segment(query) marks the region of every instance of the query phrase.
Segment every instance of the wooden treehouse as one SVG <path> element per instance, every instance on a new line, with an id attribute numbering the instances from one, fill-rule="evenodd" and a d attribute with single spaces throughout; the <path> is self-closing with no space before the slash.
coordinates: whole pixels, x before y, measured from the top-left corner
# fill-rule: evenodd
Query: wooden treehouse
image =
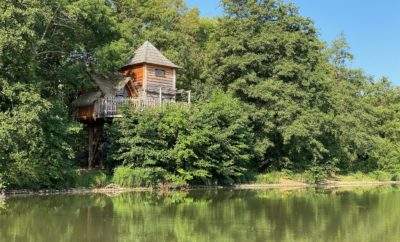
<path id="1" fill-rule="evenodd" d="M 175 102 L 177 95 L 187 94 L 187 102 L 190 103 L 190 91 L 176 90 L 176 70 L 179 67 L 169 60 L 157 49 L 149 42 L 147 41 L 135 51 L 132 59 L 125 65 L 118 70 L 118 73 L 107 76 L 93 76 L 93 80 L 96 87 L 94 91 L 87 92 L 80 95 L 72 104 L 74 111 L 73 116 L 80 122 L 87 125 L 89 137 L 89 147 L 88 164 L 90 168 L 97 166 L 102 166 L 103 150 L 103 131 L 104 123 L 112 121 L 113 118 L 121 117 L 120 108 L 124 105 L 131 105 L 137 108 L 141 109 L 158 106 L 166 103 Z"/>

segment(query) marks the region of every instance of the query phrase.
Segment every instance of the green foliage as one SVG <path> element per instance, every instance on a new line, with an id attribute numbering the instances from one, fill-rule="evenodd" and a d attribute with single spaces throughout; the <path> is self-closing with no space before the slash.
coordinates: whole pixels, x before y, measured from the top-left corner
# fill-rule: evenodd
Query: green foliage
<path id="1" fill-rule="evenodd" d="M 278 184 L 280 181 L 282 177 L 283 179 L 283 174 L 280 172 L 275 171 L 273 172 L 269 172 L 264 174 L 260 174 L 256 176 L 256 182 L 259 183 L 276 184 Z"/>
<path id="2" fill-rule="evenodd" d="M 88 188 L 99 188 L 104 187 L 109 184 L 109 179 L 107 175 L 107 174 L 100 170 L 77 170 L 74 179 L 75 183 L 75 187 Z"/>
<path id="3" fill-rule="evenodd" d="M 209 102 L 201 103 L 192 111 L 193 116 L 189 117 L 189 124 L 186 128 L 187 132 L 183 132 L 179 138 L 174 150 L 178 164 L 184 167 L 196 167 L 197 171 L 193 171 L 192 175 L 201 179 L 203 182 L 209 178 L 217 179 L 220 183 L 231 183 L 233 180 L 242 176 L 251 165 L 250 163 L 254 155 L 254 151 L 252 142 L 253 136 L 249 127 L 250 123 L 244 106 L 237 100 L 225 94 L 217 94 L 214 95 Z"/>
<path id="4" fill-rule="evenodd" d="M 115 71 L 122 66 L 133 53 L 133 50 L 140 46 L 144 41 L 148 40 L 164 52 L 164 54 L 175 63 L 182 67 L 179 72 L 180 77 L 177 81 L 178 87 L 182 88 L 198 90 L 197 86 L 201 86 L 201 74 L 203 70 L 204 61 L 206 53 L 204 50 L 209 35 L 213 28 L 213 21 L 200 18 L 198 9 L 189 9 L 183 0 L 152 0 L 148 1 L 128 0 L 117 0 L 113 1 L 114 11 L 112 17 L 117 19 L 115 25 L 111 25 L 117 31 L 118 35 L 106 45 L 96 49 L 95 55 L 98 62 L 98 68 L 103 72 Z"/>
<path id="5" fill-rule="evenodd" d="M 367 173 L 359 172 L 347 174 L 343 176 L 339 176 L 341 181 L 350 182 L 367 182 L 384 181 L 388 181 L 392 180 L 393 181 L 397 181 L 398 174 L 392 174 L 388 172 L 377 170 L 372 172 Z"/>
<path id="6" fill-rule="evenodd" d="M 247 168 L 251 166 L 250 162 L 253 155 L 253 150 L 251 142 L 252 136 L 249 126 L 249 122 L 244 108 L 239 101 L 225 94 L 217 93 L 207 102 L 190 107 L 179 105 L 170 105 L 144 111 L 137 111 L 129 108 L 125 110 L 124 117 L 117 121 L 117 136 L 114 158 L 121 161 L 125 165 L 132 165 L 136 167 L 158 167 L 166 170 L 169 174 L 168 180 L 174 183 L 182 184 L 186 182 L 203 184 L 211 182 L 230 183 L 245 173 Z"/>
<path id="7" fill-rule="evenodd" d="M 148 187 L 155 186 L 159 184 L 165 180 L 166 171 L 161 168 L 136 168 L 128 166 L 119 166 L 114 170 L 114 174 L 112 180 L 116 184 L 122 187 Z"/>
<path id="8" fill-rule="evenodd" d="M 377 170 L 393 174 L 400 173 L 400 91 L 385 78 L 374 80 L 361 71 L 349 68 L 347 64 L 353 57 L 343 34 L 328 47 L 321 41 L 312 21 L 302 16 L 294 5 L 277 0 L 244 1 L 222 0 L 224 15 L 218 18 L 202 18 L 197 9 L 188 8 L 183 0 L 123 0 L 107 1 L 93 0 L 59 1 L 24 0 L 23 5 L 15 1 L 5 1 L 0 4 L 0 128 L 0 177 L 9 188 L 34 188 L 67 186 L 73 184 L 75 159 L 86 143 L 82 126 L 71 120 L 69 103 L 83 90 L 94 88 L 90 74 L 115 72 L 132 55 L 132 51 L 146 40 L 151 41 L 169 58 L 180 66 L 177 87 L 193 90 L 196 103 L 190 107 L 175 105 L 143 111 L 125 109 L 125 117 L 109 128 L 112 148 L 106 165 L 111 169 L 119 165 L 164 170 L 162 180 L 175 185 L 229 183 L 249 179 L 251 173 L 287 169 L 304 173 L 309 181 L 318 182 L 339 172 L 371 172 Z"/>
<path id="9" fill-rule="evenodd" d="M 352 182 L 357 181 L 373 181 L 372 175 L 371 177 L 370 174 L 365 173 L 358 171 L 358 172 L 347 174 L 343 176 L 340 176 L 340 180 L 344 181 L 348 181 Z"/>
<path id="10" fill-rule="evenodd" d="M 313 167 L 308 171 L 305 173 L 308 175 L 307 178 L 307 182 L 309 183 L 313 183 L 318 184 L 323 182 L 328 178 L 328 174 L 327 174 L 326 170 L 318 166 L 317 167 Z"/>
<path id="11" fill-rule="evenodd" d="M 84 63 L 91 57 L 96 57 L 96 72 L 114 71 L 130 53 L 126 49 L 132 49 L 145 40 L 151 40 L 164 50 L 168 56 L 182 66 L 191 68 L 184 68 L 183 79 L 189 85 L 189 81 L 199 79 L 199 67 L 201 63 L 198 53 L 201 45 L 197 45 L 196 41 L 204 40 L 207 35 L 207 23 L 203 25 L 196 10 L 186 11 L 183 1 L 153 1 L 146 3 L 127 1 L 115 1 L 111 3 L 106 1 L 86 0 L 69 2 L 51 1 L 45 3 L 34 0 L 27 0 L 23 5 L 12 2 L 4 2 L 1 6 L 0 20 L 5 26 L 0 31 L 0 50 L 1 76 L 10 87 L 24 83 L 34 84 L 32 105 L 19 103 L 11 98 L 12 92 L 2 95 L 0 106 L 3 113 L 1 126 L 5 131 L 1 134 L 7 137 L 14 136 L 12 126 L 18 131 L 28 130 L 33 132 L 21 135 L 20 142 L 12 147 L 1 147 L 6 155 L 2 156 L 1 171 L 7 171 L 7 178 L 12 186 L 23 187 L 32 184 L 39 187 L 55 185 L 61 177 L 60 172 L 69 172 L 64 166 L 72 165 L 65 161 L 65 157 L 71 158 L 71 143 L 62 143 L 67 132 L 52 124 L 50 119 L 61 119 L 56 113 L 44 113 L 51 108 L 70 101 L 70 97 L 76 95 L 80 87 L 91 86 Z M 20 122 L 10 117 L 12 112 L 16 113 L 22 108 L 18 114 L 24 116 L 26 111 L 44 112 L 35 116 L 47 116 L 49 120 L 37 123 L 35 118 Z M 48 149 L 50 162 L 43 158 L 43 161 L 36 161 L 38 157 L 46 157 L 43 151 Z M 40 164 L 51 163 L 49 173 Z M 51 100 L 52 95 L 57 96 L 61 102 Z M 64 135 L 58 138 L 54 133 L 59 131 Z M 64 123 L 69 126 L 68 118 L 62 117 Z M 43 140 L 36 130 L 43 131 Z M 62 157 L 54 157 L 62 153 L 67 154 Z M 26 155 L 28 147 L 33 151 Z M 58 165 L 54 170 L 51 169 L 53 164 Z M 9 158 L 11 165 L 4 162 Z M 35 103 L 35 98 L 39 101 L 44 103 Z M 74 60 L 83 59 L 83 63 Z M 31 87 L 24 85 L 22 89 Z"/>
<path id="12" fill-rule="evenodd" d="M 266 167 L 300 169 L 308 168 L 311 164 L 322 162 L 330 158 L 329 153 L 325 146 L 326 129 L 332 117 L 326 113 L 330 105 L 329 94 L 330 85 L 328 72 L 325 68 L 325 60 L 322 54 L 323 46 L 317 36 L 316 31 L 311 21 L 299 15 L 297 9 L 292 5 L 285 4 L 280 1 L 250 1 L 240 2 L 227 0 L 223 2 L 227 15 L 221 19 L 213 37 L 214 44 L 210 51 L 212 55 L 209 65 L 208 79 L 210 83 L 231 91 L 244 102 L 252 107 L 252 121 L 253 131 L 256 135 L 257 149 L 260 155 L 258 159 L 260 168 Z"/>
<path id="13" fill-rule="evenodd" d="M 3 81 L 1 89 L 3 94 L 2 97 L 11 104 L 11 108 L 0 112 L 0 174 L 9 186 L 15 188 L 21 188 L 25 187 L 34 188 L 57 186 L 61 187 L 67 186 L 71 183 L 72 167 L 72 161 L 74 154 L 69 144 L 70 139 L 69 134 L 69 123 L 65 121 L 65 107 L 56 102 L 52 104 L 44 99 L 33 89 L 26 85 L 11 85 Z"/>
<path id="14" fill-rule="evenodd" d="M 389 173 L 384 171 L 378 170 L 377 171 L 373 171 L 371 174 L 371 175 L 375 180 L 382 181 L 390 181 L 392 177 Z"/>
<path id="15" fill-rule="evenodd" d="M 334 66 L 338 68 L 342 68 L 342 69 L 346 67 L 347 62 L 353 60 L 354 56 L 352 55 L 350 51 L 350 47 L 347 42 L 345 35 L 342 32 L 341 35 L 336 39 L 332 42 L 330 48 L 327 49 L 327 52 L 329 60 Z"/>
<path id="16" fill-rule="evenodd" d="M 308 170 L 315 175 L 324 174 L 330 175 L 338 171 L 361 170 L 365 172 L 380 169 L 391 172 L 398 170 L 399 159 L 398 148 L 399 90 L 391 85 L 386 79 L 374 81 L 360 71 L 350 69 L 345 65 L 352 57 L 343 35 L 328 48 L 319 40 L 315 28 L 310 20 L 299 15 L 297 8 L 281 1 L 239 1 L 224 0 L 223 5 L 226 15 L 220 19 L 210 41 L 209 49 L 210 57 L 206 74 L 208 83 L 230 91 L 243 102 L 250 106 L 253 132 L 256 137 L 257 162 L 260 170 L 285 168 L 299 171 Z"/>
<path id="17" fill-rule="evenodd" d="M 400 181 L 400 174 L 397 173 L 393 175 L 392 174 L 391 181 L 396 181 L 396 182 Z"/>

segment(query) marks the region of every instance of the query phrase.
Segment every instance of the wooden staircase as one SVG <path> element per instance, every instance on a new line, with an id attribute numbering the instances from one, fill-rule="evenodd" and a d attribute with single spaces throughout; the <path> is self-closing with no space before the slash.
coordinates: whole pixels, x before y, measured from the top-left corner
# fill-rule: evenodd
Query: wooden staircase
<path id="1" fill-rule="evenodd" d="M 134 80 L 130 80 L 126 85 L 127 90 L 128 88 L 128 92 L 129 92 L 131 97 L 138 97 L 140 94 L 140 88 L 142 87 L 142 83 L 140 82 L 138 82 Z"/>

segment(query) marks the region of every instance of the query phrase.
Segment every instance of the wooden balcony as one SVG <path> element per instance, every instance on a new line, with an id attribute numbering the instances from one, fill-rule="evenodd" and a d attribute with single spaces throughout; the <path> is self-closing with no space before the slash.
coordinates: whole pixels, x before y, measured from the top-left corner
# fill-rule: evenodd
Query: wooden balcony
<path id="1" fill-rule="evenodd" d="M 102 98 L 96 101 L 94 105 L 94 110 L 93 117 L 94 119 L 107 118 L 112 118 L 121 117 L 121 108 L 124 106 L 129 106 L 139 110 L 143 110 L 147 108 L 150 108 L 173 103 L 178 102 L 174 99 L 145 97 L 147 98 L 134 98 L 130 97 L 126 98 L 110 97 Z M 190 104 L 190 98 L 188 98 L 186 102 L 179 102 L 184 103 Z"/>
<path id="2" fill-rule="evenodd" d="M 95 92 L 80 96 L 75 102 L 75 106 L 76 108 L 73 113 L 74 118 L 83 123 L 92 123 L 100 119 L 121 117 L 121 108 L 124 106 L 129 106 L 139 110 L 143 110 L 149 108 L 177 102 L 190 104 L 191 100 L 190 91 L 180 90 L 175 90 L 167 92 L 168 90 L 162 91 L 160 87 L 158 93 L 154 91 L 143 92 L 141 96 L 137 97 L 125 97 L 117 95 L 110 97 L 101 97 L 101 92 Z"/>
<path id="3" fill-rule="evenodd" d="M 174 102 L 172 101 L 162 100 L 162 103 L 158 100 L 150 98 L 145 99 L 139 98 L 102 98 L 95 103 L 94 110 L 94 114 L 95 118 L 108 118 L 121 117 L 121 113 L 120 111 L 122 106 L 128 105 L 138 109 L 142 110 L 146 108 L 159 106 L 165 103 L 170 102 Z"/>

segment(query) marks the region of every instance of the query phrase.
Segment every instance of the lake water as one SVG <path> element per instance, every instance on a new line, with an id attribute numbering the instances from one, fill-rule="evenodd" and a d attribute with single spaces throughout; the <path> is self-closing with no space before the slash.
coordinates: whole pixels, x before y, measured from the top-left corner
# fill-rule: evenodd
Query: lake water
<path id="1" fill-rule="evenodd" d="M 119 241 L 162 242 L 186 241 L 191 242 L 227 242 L 308 241 L 391 242 L 400 241 L 400 188 L 391 187 L 369 189 L 354 189 L 350 191 L 328 190 L 294 190 L 290 191 L 274 190 L 215 190 L 180 192 L 161 194 L 146 192 L 128 193 L 112 196 L 99 194 L 89 195 L 68 195 L 13 197 L 0 202 L 0 242 L 115 242 Z"/>

